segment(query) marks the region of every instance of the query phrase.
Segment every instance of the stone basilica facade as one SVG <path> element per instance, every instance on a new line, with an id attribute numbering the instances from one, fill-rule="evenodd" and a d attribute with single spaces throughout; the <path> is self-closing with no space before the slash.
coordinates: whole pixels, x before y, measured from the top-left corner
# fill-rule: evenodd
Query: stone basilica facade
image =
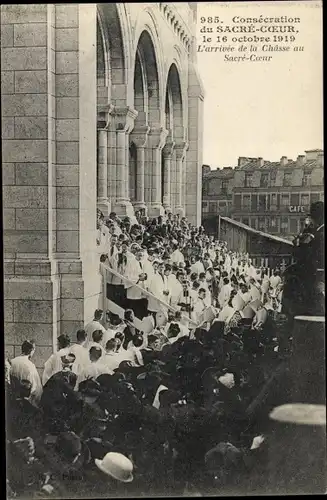
<path id="1" fill-rule="evenodd" d="M 107 214 L 113 210 L 119 215 L 132 215 L 135 209 L 143 208 L 150 216 L 157 216 L 167 210 L 186 215 L 193 224 L 201 224 L 201 189 L 203 88 L 196 68 L 196 45 L 195 41 L 196 3 L 104 3 L 100 4 L 41 4 L 3 5 L 1 9 L 2 165 L 3 187 L 5 280 L 5 339 L 7 352 L 11 356 L 19 352 L 22 339 L 34 338 L 38 346 L 38 367 L 55 348 L 57 335 L 65 333 L 71 335 L 92 317 L 95 307 L 103 307 L 101 279 L 95 245 L 96 233 L 96 208 Z"/>

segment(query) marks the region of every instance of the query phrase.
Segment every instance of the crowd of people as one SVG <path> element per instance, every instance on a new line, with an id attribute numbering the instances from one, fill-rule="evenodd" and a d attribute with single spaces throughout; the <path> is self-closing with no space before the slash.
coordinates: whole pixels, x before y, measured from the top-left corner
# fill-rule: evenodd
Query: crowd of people
<path id="1" fill-rule="evenodd" d="M 277 365 L 288 354 L 291 341 L 290 332 L 284 329 L 281 308 L 283 281 L 278 270 L 255 269 L 247 255 L 229 251 L 224 243 L 206 235 L 202 227 L 197 228 L 188 223 L 186 218 L 171 214 L 150 220 L 137 211 L 134 221 L 127 217 L 121 220 L 113 213 L 107 221 L 99 212 L 97 244 L 102 264 L 113 271 L 107 290 L 108 298 L 124 309 L 124 318 L 108 311 L 96 310 L 92 321 L 70 336 L 60 335 L 57 350 L 45 363 L 41 378 L 32 360 L 37 347 L 32 339 L 23 342 L 20 355 L 6 362 L 7 456 L 7 489 L 9 497 L 47 496 L 67 498 L 88 497 L 221 494 L 239 490 L 251 493 L 268 489 L 269 449 L 270 443 L 267 412 L 253 402 Z M 136 318 L 152 324 L 148 332 L 139 328 Z"/>

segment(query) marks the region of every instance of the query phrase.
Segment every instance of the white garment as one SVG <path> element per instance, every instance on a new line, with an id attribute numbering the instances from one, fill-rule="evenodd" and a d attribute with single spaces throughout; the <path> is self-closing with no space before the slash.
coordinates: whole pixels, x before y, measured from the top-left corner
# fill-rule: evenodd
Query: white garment
<path id="1" fill-rule="evenodd" d="M 119 367 L 119 365 L 123 359 L 122 358 L 121 353 L 113 352 L 109 352 L 100 358 L 101 362 L 101 364 L 103 367 L 104 373 L 113 373 L 115 369 Z"/>
<path id="2" fill-rule="evenodd" d="M 139 366 L 143 366 L 143 358 L 140 349 L 140 348 L 135 347 L 131 341 L 128 345 L 127 351 L 123 349 L 119 355 L 121 360 L 122 361 L 126 360 L 127 361 L 131 361 L 134 365 Z"/>
<path id="3" fill-rule="evenodd" d="M 119 252 L 116 246 L 112 247 L 111 245 L 108 252 L 108 266 L 112 269 L 120 274 L 122 274 L 120 269 L 118 269 L 118 258 Z M 113 274 L 107 273 L 108 279 L 108 283 L 110 284 L 117 285 L 121 284 L 121 279 L 116 276 Z M 111 256 L 111 251 L 113 251 L 113 252 Z"/>
<path id="4" fill-rule="evenodd" d="M 113 374 L 113 371 L 112 371 L 105 366 L 102 361 L 103 356 L 95 362 L 91 362 L 86 366 L 83 369 L 78 376 L 77 379 L 75 388 L 77 389 L 79 388 L 79 384 L 84 381 L 90 379 L 95 379 L 102 374 Z"/>
<path id="5" fill-rule="evenodd" d="M 199 275 L 200 273 L 204 273 L 205 271 L 203 264 L 201 261 L 198 261 L 196 262 L 190 266 L 191 274 L 193 273 L 197 273 Z"/>
<path id="6" fill-rule="evenodd" d="M 67 347 L 62 349 L 51 355 L 45 363 L 42 378 L 42 385 L 44 386 L 49 379 L 56 373 L 57 373 L 62 370 L 62 364 L 61 357 L 66 356 L 68 355 L 70 351 L 70 347 Z"/>
<path id="7" fill-rule="evenodd" d="M 249 291 L 251 299 L 251 302 L 257 300 L 261 300 L 261 292 L 256 286 L 252 285 Z"/>
<path id="8" fill-rule="evenodd" d="M 218 295 L 218 302 L 221 308 L 223 308 L 228 301 L 229 300 L 232 288 L 231 284 L 229 283 L 227 284 L 222 285 L 221 289 Z"/>
<path id="9" fill-rule="evenodd" d="M 222 321 L 226 323 L 228 323 L 233 316 L 235 312 L 235 310 L 234 308 L 229 306 L 230 305 L 225 305 L 220 312 L 217 319 L 218 321 Z"/>
<path id="10" fill-rule="evenodd" d="M 74 354 L 76 358 L 74 363 L 72 367 L 72 371 L 78 376 L 79 374 L 90 361 L 87 348 L 85 347 L 80 344 L 73 344 L 70 349 L 70 353 Z"/>
<path id="11" fill-rule="evenodd" d="M 176 264 L 179 265 L 179 263 L 184 263 L 184 257 L 182 253 L 181 253 L 179 249 L 177 249 L 171 254 L 170 258 L 171 262 Z"/>
<path id="12" fill-rule="evenodd" d="M 85 331 L 87 335 L 87 340 L 91 341 L 93 332 L 97 330 L 102 330 L 100 331 L 105 332 L 106 330 L 102 324 L 98 321 L 93 319 L 93 320 L 88 323 L 85 327 Z"/>
<path id="13" fill-rule="evenodd" d="M 28 380 L 31 384 L 31 392 L 30 399 L 36 403 L 40 401 L 43 391 L 41 382 L 40 377 L 36 368 L 35 364 L 29 359 L 27 355 L 20 355 L 11 360 L 11 369 L 10 374 L 16 377 L 20 381 L 24 380 Z"/>
<path id="14" fill-rule="evenodd" d="M 116 334 L 118 330 L 116 329 L 108 328 L 103 335 L 103 337 L 101 341 L 101 345 L 103 348 L 104 350 L 106 347 L 106 343 L 107 345 L 108 340 L 110 340 L 115 337 L 115 333 Z"/>
<path id="15" fill-rule="evenodd" d="M 193 310 L 191 314 L 191 318 L 194 322 L 198 324 L 200 321 L 204 312 L 207 308 L 207 305 L 206 305 L 204 300 L 199 298 L 196 299 L 193 305 Z"/>
<path id="16" fill-rule="evenodd" d="M 125 272 L 125 275 L 129 280 L 138 285 L 138 287 L 125 283 L 126 295 L 127 299 L 132 300 L 138 300 L 144 297 L 140 288 L 146 289 L 147 285 L 147 280 L 143 281 L 139 281 L 139 276 L 145 272 L 143 268 L 143 263 L 134 259 L 128 260 Z"/>
<path id="17" fill-rule="evenodd" d="M 166 290 L 170 291 L 169 290 L 168 276 L 164 275 L 160 275 L 157 271 L 153 276 L 153 277 L 148 287 L 149 291 L 156 297 L 165 303 L 169 304 L 170 299 L 170 295 L 165 295 L 163 292 Z M 148 310 L 152 312 L 158 312 L 163 310 L 167 310 L 167 308 L 157 301 L 149 297 L 148 300 Z"/>
<path id="18" fill-rule="evenodd" d="M 104 224 L 102 224 L 100 228 L 98 230 L 97 239 L 100 240 L 100 244 L 98 248 L 101 253 L 108 253 L 109 244 L 110 234 L 108 227 Z"/>
<path id="19" fill-rule="evenodd" d="M 282 281 L 280 276 L 276 275 L 277 276 L 272 275 L 274 276 L 271 276 L 269 282 L 270 280 L 270 284 L 275 290 L 277 287 L 281 282 Z"/>
<path id="20" fill-rule="evenodd" d="M 245 305 L 249 303 L 250 301 L 251 303 L 251 295 L 248 290 L 248 292 L 242 293 L 243 292 L 238 292 L 240 296 L 243 300 L 245 303 Z"/>
<path id="21" fill-rule="evenodd" d="M 157 390 L 154 399 L 152 406 L 156 408 L 156 409 L 160 409 L 160 405 L 159 396 L 161 392 L 168 390 L 168 388 L 166 386 L 162 385 L 160 385 Z"/>
<path id="22" fill-rule="evenodd" d="M 178 303 L 178 299 L 183 289 L 181 284 L 174 274 L 173 273 L 168 276 L 168 284 L 170 292 L 170 304 L 174 307 L 176 307 Z"/>

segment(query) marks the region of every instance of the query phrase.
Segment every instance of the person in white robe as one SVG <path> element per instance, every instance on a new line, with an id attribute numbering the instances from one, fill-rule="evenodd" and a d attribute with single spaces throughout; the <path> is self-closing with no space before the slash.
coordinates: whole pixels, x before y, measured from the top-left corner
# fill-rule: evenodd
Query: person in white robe
<path id="1" fill-rule="evenodd" d="M 220 291 L 218 295 L 218 302 L 221 309 L 223 309 L 226 304 L 229 300 L 232 289 L 232 287 L 229 279 L 225 277 L 224 279 L 223 277 L 223 284 Z"/>
<path id="2" fill-rule="evenodd" d="M 201 260 L 200 259 L 196 259 L 193 255 L 191 258 L 191 265 L 190 267 L 191 273 L 197 273 L 199 276 L 200 274 L 205 272 L 205 269 Z"/>
<path id="3" fill-rule="evenodd" d="M 103 218 L 102 218 L 98 220 L 97 241 L 97 245 L 98 253 L 105 254 L 108 252 L 109 247 L 110 233 L 108 228 L 104 222 Z"/>
<path id="4" fill-rule="evenodd" d="M 87 335 L 87 339 L 91 342 L 93 332 L 96 330 L 100 330 L 104 332 L 106 331 L 106 329 L 103 325 L 102 323 L 103 317 L 103 310 L 99 309 L 95 309 L 94 316 L 93 320 L 86 324 L 85 328 L 84 328 Z"/>
<path id="5" fill-rule="evenodd" d="M 203 312 L 207 309 L 208 305 L 207 305 L 205 300 L 206 298 L 207 290 L 203 288 L 200 288 L 198 294 L 198 298 L 194 301 L 193 305 L 193 309 L 191 315 L 191 319 L 197 324 L 199 324 L 203 317 Z"/>
<path id="6" fill-rule="evenodd" d="M 173 272 L 168 277 L 168 285 L 170 292 L 170 302 L 171 306 L 176 307 L 178 303 L 178 300 L 182 292 L 183 288 L 181 283 L 184 276 L 184 273 L 181 271 L 177 271 L 176 276 Z"/>
<path id="7" fill-rule="evenodd" d="M 178 265 L 182 262 L 184 263 L 184 257 L 177 245 L 174 245 L 173 247 L 173 251 L 170 257 L 171 262 L 174 264 L 174 263 Z"/>
<path id="8" fill-rule="evenodd" d="M 92 335 L 92 339 L 87 345 L 87 350 L 89 354 L 91 348 L 93 347 L 100 348 L 102 352 L 103 355 L 105 351 L 102 345 L 103 337 L 106 332 L 105 333 L 100 330 L 95 330 Z"/>
<path id="9" fill-rule="evenodd" d="M 244 301 L 245 305 L 251 302 L 251 295 L 246 284 L 242 283 L 240 284 L 240 288 L 238 292 L 239 295 L 242 299 Z"/>
<path id="10" fill-rule="evenodd" d="M 169 268 L 171 271 L 171 266 L 167 265 L 166 266 L 162 263 L 159 263 L 158 267 L 155 271 L 151 281 L 148 287 L 149 292 L 159 299 L 163 302 L 169 304 L 170 297 L 169 276 L 170 275 Z M 165 307 L 162 303 L 155 300 L 149 297 L 148 304 L 148 310 L 153 313 L 156 313 L 160 311 L 167 311 L 169 307 Z"/>
<path id="11" fill-rule="evenodd" d="M 71 343 L 70 338 L 66 335 L 60 335 L 57 340 L 57 346 L 58 350 L 50 356 L 46 362 L 45 361 L 44 368 L 42 378 L 42 385 L 44 386 L 49 379 L 56 373 L 62 370 L 62 363 L 61 358 L 68 355 L 70 352 L 71 347 Z"/>
<path id="12" fill-rule="evenodd" d="M 145 315 L 146 311 L 144 309 L 142 300 L 144 300 L 144 295 L 141 289 L 146 290 L 148 285 L 147 282 L 147 276 L 143 267 L 143 251 L 139 248 L 137 251 L 135 260 L 132 259 L 127 262 L 125 277 L 130 281 L 125 283 L 126 292 L 126 296 L 130 307 L 134 311 L 135 315 L 141 319 Z"/>
<path id="13" fill-rule="evenodd" d="M 257 282 L 252 278 L 251 277 L 249 291 L 251 299 L 251 301 L 260 300 L 261 300 L 261 290 Z"/>
<path id="14" fill-rule="evenodd" d="M 77 342 L 70 347 L 70 354 L 75 354 L 75 360 L 72 367 L 72 371 L 78 376 L 79 374 L 88 363 L 89 361 L 88 349 L 86 348 L 87 342 L 87 336 L 85 330 L 77 330 L 76 336 Z"/>
<path id="15" fill-rule="evenodd" d="M 76 383 L 75 390 L 78 390 L 80 383 L 86 380 L 91 379 L 95 380 L 98 376 L 105 373 L 110 374 L 114 372 L 106 368 L 102 362 L 103 352 L 101 348 L 96 346 L 92 346 L 89 351 L 89 362 L 78 375 Z"/>
<path id="16" fill-rule="evenodd" d="M 30 400 L 37 405 L 41 398 L 43 390 L 39 374 L 35 365 L 31 360 L 32 357 L 35 352 L 35 343 L 28 341 L 23 341 L 21 348 L 21 355 L 16 357 L 11 360 L 11 365 L 10 374 L 20 381 L 24 380 L 28 380 L 31 384 L 31 389 Z"/>

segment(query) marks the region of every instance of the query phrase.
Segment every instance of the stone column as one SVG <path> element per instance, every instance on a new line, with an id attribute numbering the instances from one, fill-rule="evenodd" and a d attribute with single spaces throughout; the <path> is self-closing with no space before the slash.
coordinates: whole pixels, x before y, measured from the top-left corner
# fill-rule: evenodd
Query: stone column
<path id="1" fill-rule="evenodd" d="M 97 149 L 98 153 L 97 162 L 97 208 L 101 210 L 105 216 L 109 215 L 108 185 L 108 136 L 109 114 L 105 113 L 98 119 L 97 130 Z"/>
<path id="2" fill-rule="evenodd" d="M 162 170 L 164 170 L 164 187 L 163 206 L 167 212 L 172 212 L 171 205 L 172 207 L 171 198 L 171 166 L 172 156 L 175 144 L 174 141 L 170 141 L 166 143 L 163 149 L 163 153 L 164 165 L 162 165 Z"/>
<path id="3" fill-rule="evenodd" d="M 177 169 L 176 170 L 177 190 L 176 207 L 176 213 L 183 217 L 185 214 L 184 208 L 183 191 L 183 173 L 185 164 L 184 161 L 188 144 L 186 141 L 182 141 L 175 144 L 176 156 L 176 165 Z"/>
<path id="4" fill-rule="evenodd" d="M 144 125 L 143 127 L 139 127 L 132 131 L 131 138 L 134 143 L 136 147 L 137 152 L 136 187 L 136 200 L 133 205 L 135 209 L 146 209 L 145 198 L 145 147 L 147 140 L 148 134 L 150 130 L 149 126 Z"/>
<path id="5" fill-rule="evenodd" d="M 120 216 L 126 215 L 131 216 L 135 213 L 129 199 L 128 188 L 128 163 L 129 159 L 127 154 L 129 142 L 129 134 L 132 130 L 134 126 L 134 121 L 137 115 L 137 111 L 129 107 L 115 107 L 112 113 L 114 121 L 116 134 L 116 198 L 114 204 L 114 211 Z"/>
<path id="6" fill-rule="evenodd" d="M 157 217 L 164 214 L 164 210 L 161 201 L 161 184 L 162 178 L 161 171 L 162 167 L 161 162 L 161 155 L 168 133 L 167 129 L 161 128 L 151 129 L 148 139 L 148 150 L 149 166 L 151 169 L 151 176 L 150 180 L 151 184 L 151 200 L 149 203 L 148 212 L 150 217 Z"/>

